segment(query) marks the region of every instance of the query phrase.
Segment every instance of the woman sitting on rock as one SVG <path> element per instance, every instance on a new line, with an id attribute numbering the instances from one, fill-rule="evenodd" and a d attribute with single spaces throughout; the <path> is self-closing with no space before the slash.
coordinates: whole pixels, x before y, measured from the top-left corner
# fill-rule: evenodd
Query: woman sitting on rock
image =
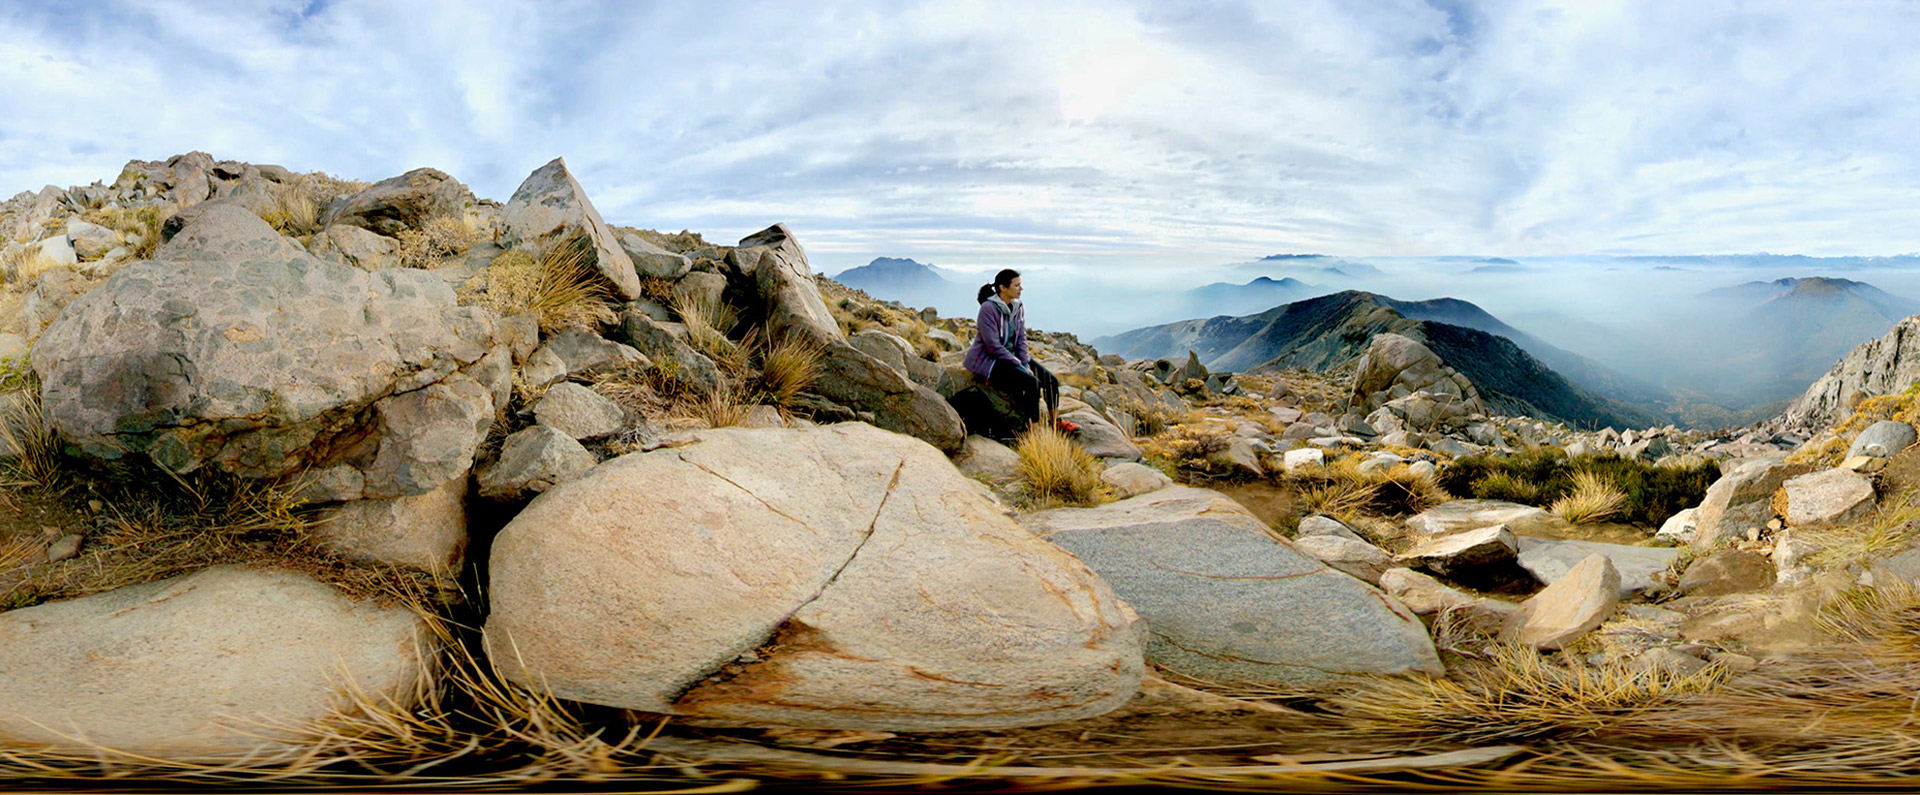
<path id="1" fill-rule="evenodd" d="M 1059 383 L 1055 376 L 1030 356 L 1026 336 L 1021 275 L 1013 269 L 1003 269 L 997 273 L 992 283 L 981 286 L 977 296 L 980 308 L 977 318 L 977 334 L 964 359 L 965 368 L 987 380 L 988 386 L 1007 395 L 1032 426 L 1040 423 L 1040 404 L 1044 399 L 1048 422 L 1068 434 L 1077 431 L 1078 425 L 1058 419 Z"/>

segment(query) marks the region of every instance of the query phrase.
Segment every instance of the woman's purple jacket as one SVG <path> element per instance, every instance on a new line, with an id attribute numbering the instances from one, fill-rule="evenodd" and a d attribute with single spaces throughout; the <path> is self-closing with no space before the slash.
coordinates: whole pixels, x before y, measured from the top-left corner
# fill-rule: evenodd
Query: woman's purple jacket
<path id="1" fill-rule="evenodd" d="M 990 376 L 994 362 L 1004 361 L 1024 368 L 1030 360 L 1024 325 L 1024 304 L 1017 308 L 1012 319 L 1013 327 L 1011 350 L 1001 342 L 1004 332 L 1002 314 L 991 300 L 981 302 L 978 316 L 976 337 L 965 355 L 963 364 L 966 369 L 984 378 Z"/>

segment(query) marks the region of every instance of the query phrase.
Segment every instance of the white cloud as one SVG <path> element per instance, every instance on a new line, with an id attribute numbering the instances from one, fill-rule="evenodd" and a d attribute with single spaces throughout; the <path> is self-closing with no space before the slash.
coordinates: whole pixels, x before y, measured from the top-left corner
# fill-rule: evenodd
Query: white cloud
<path id="1" fill-rule="evenodd" d="M 881 254 L 952 263 L 1219 263 L 1277 251 L 1390 254 L 1756 251 L 1876 254 L 1920 250 L 1911 216 L 1920 175 L 1909 141 L 1920 138 L 1920 54 L 1907 41 L 1920 16 L 1913 4 L 1484 2 L 1122 2 L 533 3 L 377 2 L 235 4 L 179 1 L 75 6 L 0 5 L 0 193 L 113 178 L 122 163 L 192 150 L 372 180 L 433 165 L 504 201 L 528 170 L 565 155 L 607 217 L 621 223 L 704 230 L 721 241 L 785 220 L 832 269 Z"/>

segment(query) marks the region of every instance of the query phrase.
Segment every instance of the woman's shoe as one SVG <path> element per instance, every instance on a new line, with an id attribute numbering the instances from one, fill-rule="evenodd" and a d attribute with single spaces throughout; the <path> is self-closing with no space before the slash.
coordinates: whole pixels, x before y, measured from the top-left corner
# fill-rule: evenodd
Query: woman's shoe
<path id="1" fill-rule="evenodd" d="M 1063 433 L 1070 435 L 1074 435 L 1078 433 L 1080 429 L 1079 425 L 1063 419 L 1056 422 L 1056 427 Z"/>

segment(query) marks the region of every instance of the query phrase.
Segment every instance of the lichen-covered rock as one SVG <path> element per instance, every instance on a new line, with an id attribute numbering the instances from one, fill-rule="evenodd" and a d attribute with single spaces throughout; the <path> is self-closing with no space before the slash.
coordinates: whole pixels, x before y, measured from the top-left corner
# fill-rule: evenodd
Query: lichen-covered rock
<path id="1" fill-rule="evenodd" d="M 689 444 L 623 456 L 537 498 L 503 530 L 493 545 L 487 645 L 510 679 L 538 684 L 563 698 L 731 724 L 881 730 L 984 729 L 1045 723 L 1103 714 L 1134 694 L 1143 672 L 1135 615 L 1084 564 L 1018 528 L 935 450 L 920 441 L 857 423 L 788 430 L 721 429 L 694 433 Z"/>
<path id="2" fill-rule="evenodd" d="M 1031 531 L 1084 559 L 1145 619 L 1149 633 L 1148 659 L 1161 667 L 1201 679 L 1289 684 L 1325 683 L 1348 675 L 1440 673 L 1443 669 L 1423 626 L 1409 610 L 1368 584 L 1329 567 L 1271 534 L 1263 521 L 1224 495 L 1204 489 L 1172 487 L 1095 508 L 1066 508 L 1034 513 L 1021 519 Z"/>
<path id="3" fill-rule="evenodd" d="M 86 455 L 109 459 L 144 453 L 161 465 L 181 473 L 209 463 L 248 476 L 276 476 L 318 463 L 328 443 L 357 432 L 362 413 L 377 400 L 431 385 L 486 355 L 493 342 L 494 317 L 484 309 L 456 306 L 452 290 L 431 274 L 407 269 L 370 273 L 317 259 L 242 208 L 218 205 L 160 249 L 155 260 L 128 266 L 66 308 L 39 341 L 34 358 L 49 419 L 68 443 Z"/>
<path id="4" fill-rule="evenodd" d="M 1875 494 L 1871 479 L 1861 474 L 1844 468 L 1830 468 L 1786 479 L 1782 485 L 1786 499 L 1786 522 L 1791 527 L 1844 524 L 1863 516 L 1875 506 Z"/>
<path id="5" fill-rule="evenodd" d="M 7 685 L 0 688 L 0 745 L 42 746 L 91 756 L 101 747 L 129 754 L 179 760 L 269 755 L 296 750 L 320 722 L 352 706 L 350 687 L 381 703 L 405 710 L 416 699 L 432 653 L 423 622 L 406 607 L 351 600 L 337 589 L 298 573 L 222 565 L 164 581 L 0 613 L 0 667 Z"/>

